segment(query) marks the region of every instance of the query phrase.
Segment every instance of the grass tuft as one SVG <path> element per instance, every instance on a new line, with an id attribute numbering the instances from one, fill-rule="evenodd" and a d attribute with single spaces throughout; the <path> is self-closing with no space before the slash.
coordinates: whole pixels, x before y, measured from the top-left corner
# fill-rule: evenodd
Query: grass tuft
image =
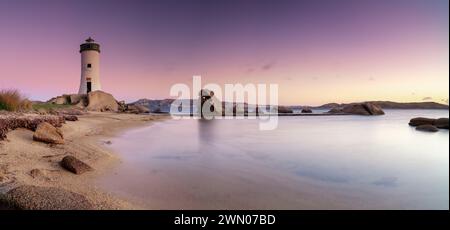
<path id="1" fill-rule="evenodd" d="M 32 102 L 30 101 L 17 90 L 13 89 L 8 89 L 10 90 L 0 90 L 0 110 L 15 111 L 21 111 L 30 110 L 32 107 Z"/>

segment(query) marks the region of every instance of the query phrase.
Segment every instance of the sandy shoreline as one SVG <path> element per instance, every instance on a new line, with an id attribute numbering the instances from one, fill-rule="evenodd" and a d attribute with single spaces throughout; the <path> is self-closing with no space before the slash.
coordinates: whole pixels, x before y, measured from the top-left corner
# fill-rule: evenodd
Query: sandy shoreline
<path id="1" fill-rule="evenodd" d="M 0 142 L 0 193 L 4 193 L 11 189 L 20 185 L 31 185 L 62 188 L 85 196 L 94 204 L 97 209 L 140 209 L 139 205 L 131 203 L 126 200 L 112 195 L 96 187 L 94 181 L 98 176 L 107 172 L 116 164 L 120 162 L 120 158 L 108 147 L 108 140 L 122 132 L 132 128 L 145 126 L 159 120 L 170 118 L 164 115 L 145 115 L 92 112 L 88 114 L 79 116 L 79 121 L 73 122 L 67 121 L 61 129 L 65 138 L 65 145 L 52 145 L 33 141 L 33 132 L 25 129 L 19 129 L 8 132 L 8 139 Z M 63 156 L 72 155 L 92 166 L 96 170 L 80 175 L 74 174 L 62 168 L 59 164 Z M 34 169 L 38 169 L 43 173 L 34 177 L 29 172 Z"/>

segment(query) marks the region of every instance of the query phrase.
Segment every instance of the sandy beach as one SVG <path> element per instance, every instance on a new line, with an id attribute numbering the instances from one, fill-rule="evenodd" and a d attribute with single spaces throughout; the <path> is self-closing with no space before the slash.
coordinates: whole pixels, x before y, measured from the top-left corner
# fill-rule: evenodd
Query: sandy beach
<path id="1" fill-rule="evenodd" d="M 55 145 L 33 141 L 33 131 L 25 129 L 17 129 L 9 132 L 6 140 L 0 141 L 0 193 L 4 193 L 11 189 L 21 185 L 31 185 L 61 188 L 83 195 L 98 209 L 140 209 L 138 205 L 112 195 L 96 187 L 93 182 L 97 177 L 103 174 L 116 164 L 120 162 L 120 158 L 109 148 L 109 139 L 122 132 L 131 128 L 149 125 L 159 120 L 170 118 L 164 115 L 142 115 L 118 113 L 91 112 L 87 114 L 79 116 L 79 120 L 74 122 L 68 121 L 60 128 L 64 134 L 65 144 Z M 90 165 L 95 170 L 79 175 L 74 174 L 62 168 L 59 163 L 63 157 L 68 155 L 72 155 Z M 37 174 L 30 173 L 33 169 L 37 169 L 41 172 Z"/>

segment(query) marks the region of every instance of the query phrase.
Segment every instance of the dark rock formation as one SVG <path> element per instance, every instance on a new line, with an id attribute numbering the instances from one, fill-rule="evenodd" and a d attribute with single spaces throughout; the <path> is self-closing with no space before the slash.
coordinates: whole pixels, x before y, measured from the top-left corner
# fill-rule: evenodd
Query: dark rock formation
<path id="1" fill-rule="evenodd" d="M 440 119 L 436 119 L 433 123 L 433 125 L 437 127 L 437 128 L 444 129 L 449 129 L 449 118 L 438 118 Z"/>
<path id="2" fill-rule="evenodd" d="M 286 106 L 278 106 L 278 113 L 293 113 L 293 110 L 290 108 Z"/>
<path id="3" fill-rule="evenodd" d="M 93 170 L 90 166 L 83 162 L 72 156 L 67 156 L 62 159 L 61 163 L 60 163 L 63 168 L 67 169 L 67 170 L 76 174 L 80 174 Z"/>
<path id="4" fill-rule="evenodd" d="M 63 135 L 60 129 L 55 127 L 50 124 L 46 122 L 43 122 L 38 125 L 34 134 L 33 135 L 33 140 L 47 143 L 56 144 L 63 144 L 64 140 Z"/>
<path id="5" fill-rule="evenodd" d="M 433 124 L 435 120 L 435 119 L 419 117 L 415 118 L 414 118 L 410 120 L 409 125 L 412 126 L 429 125 L 433 125 Z"/>
<path id="6" fill-rule="evenodd" d="M 312 113 L 312 110 L 309 108 L 302 108 L 301 113 Z"/>
<path id="7" fill-rule="evenodd" d="M 0 196 L 0 209 L 21 210 L 87 210 L 94 209 L 94 206 L 85 196 L 59 188 L 23 185 L 15 188 Z"/>
<path id="8" fill-rule="evenodd" d="M 432 118 L 417 117 L 410 120 L 409 125 L 412 126 L 431 125 L 441 129 L 449 129 L 449 119 L 447 118 L 432 119 Z"/>
<path id="9" fill-rule="evenodd" d="M 345 114 L 366 115 L 366 116 L 375 115 L 383 115 L 384 111 L 378 106 L 374 104 L 367 102 L 363 102 L 365 103 L 357 103 L 345 105 L 343 108 L 335 108 L 331 109 L 328 113 L 332 113 L 339 114 L 343 113 Z"/>

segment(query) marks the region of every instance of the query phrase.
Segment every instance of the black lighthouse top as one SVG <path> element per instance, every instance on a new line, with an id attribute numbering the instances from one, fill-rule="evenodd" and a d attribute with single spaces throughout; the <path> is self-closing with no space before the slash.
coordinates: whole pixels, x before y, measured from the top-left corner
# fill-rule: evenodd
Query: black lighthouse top
<path id="1" fill-rule="evenodd" d="M 86 42 L 80 45 L 80 52 L 82 52 L 88 50 L 92 50 L 100 52 L 100 45 L 97 43 L 95 43 L 95 40 L 90 37 L 84 41 L 86 41 Z"/>

